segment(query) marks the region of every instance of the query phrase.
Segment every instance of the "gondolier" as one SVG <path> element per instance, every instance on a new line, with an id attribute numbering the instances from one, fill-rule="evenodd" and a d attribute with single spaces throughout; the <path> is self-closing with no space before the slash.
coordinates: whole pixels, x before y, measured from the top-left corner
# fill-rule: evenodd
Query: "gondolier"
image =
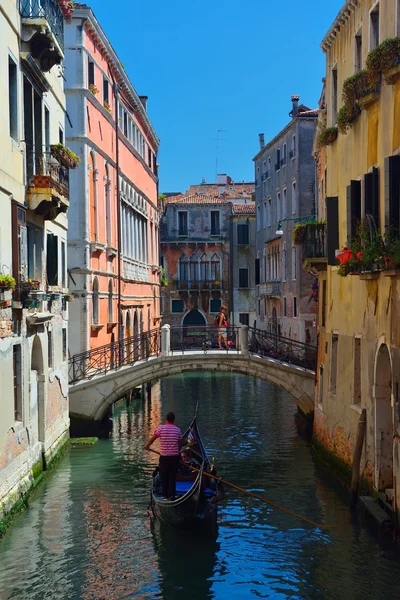
<path id="1" fill-rule="evenodd" d="M 158 427 L 145 446 L 145 450 L 150 450 L 150 447 L 156 439 L 160 438 L 160 457 L 159 466 L 162 490 L 163 495 L 163 499 L 174 499 L 175 497 L 177 471 L 179 463 L 179 453 L 180 447 L 184 444 L 182 437 L 181 430 L 175 424 L 175 413 L 169 412 L 166 416 L 166 423 Z"/>

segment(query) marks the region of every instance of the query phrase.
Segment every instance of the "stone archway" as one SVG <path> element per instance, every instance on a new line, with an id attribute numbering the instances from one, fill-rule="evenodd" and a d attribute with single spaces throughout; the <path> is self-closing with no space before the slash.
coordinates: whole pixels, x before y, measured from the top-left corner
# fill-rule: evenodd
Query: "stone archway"
<path id="1" fill-rule="evenodd" d="M 42 344 L 39 335 L 35 335 L 32 346 L 30 380 L 29 411 L 32 424 L 37 422 L 37 427 L 33 427 L 32 432 L 32 443 L 39 441 L 44 443 L 45 439 L 45 385 L 44 362 Z"/>
<path id="2" fill-rule="evenodd" d="M 382 344 L 379 349 L 376 360 L 375 371 L 375 386 L 374 390 L 375 408 L 375 487 L 379 490 L 384 490 L 393 487 L 393 434 L 394 430 L 393 419 L 393 413 L 391 400 L 392 392 L 392 372 L 390 354 L 386 344 Z"/>
<path id="3" fill-rule="evenodd" d="M 187 313 L 184 317 L 182 323 L 183 327 L 189 327 L 206 326 L 207 324 L 206 320 L 203 314 L 197 309 L 193 309 Z"/>

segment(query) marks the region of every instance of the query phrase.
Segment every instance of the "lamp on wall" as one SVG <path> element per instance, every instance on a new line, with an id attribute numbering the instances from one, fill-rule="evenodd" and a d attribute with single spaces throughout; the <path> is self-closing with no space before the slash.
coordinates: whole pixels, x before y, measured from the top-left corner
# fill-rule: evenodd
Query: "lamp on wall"
<path id="1" fill-rule="evenodd" d="M 279 220 L 277 226 L 276 235 L 283 235 L 282 223 L 288 221 L 294 221 L 295 224 L 300 223 L 312 223 L 316 221 L 316 215 L 312 215 L 303 217 L 288 218 L 284 218 Z"/>

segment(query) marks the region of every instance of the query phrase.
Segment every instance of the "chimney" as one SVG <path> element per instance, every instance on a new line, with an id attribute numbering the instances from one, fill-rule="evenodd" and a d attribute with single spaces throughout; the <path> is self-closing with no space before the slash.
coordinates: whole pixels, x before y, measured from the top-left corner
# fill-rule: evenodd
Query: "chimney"
<path id="1" fill-rule="evenodd" d="M 261 150 L 264 148 L 265 144 L 264 137 L 264 133 L 260 133 L 259 135 L 259 139 L 260 149 Z"/>
<path id="2" fill-rule="evenodd" d="M 291 99 L 292 103 L 292 108 L 291 115 L 293 119 L 296 118 L 296 117 L 298 113 L 298 104 L 300 97 L 299 95 L 292 95 Z"/>
<path id="3" fill-rule="evenodd" d="M 147 106 L 148 96 L 139 96 L 139 98 L 145 110 L 146 112 L 147 110 Z"/>

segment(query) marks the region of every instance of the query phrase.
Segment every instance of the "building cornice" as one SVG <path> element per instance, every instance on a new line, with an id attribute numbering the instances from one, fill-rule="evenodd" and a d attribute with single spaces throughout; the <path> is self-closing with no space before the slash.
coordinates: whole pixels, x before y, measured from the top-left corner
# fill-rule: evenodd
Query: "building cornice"
<path id="1" fill-rule="evenodd" d="M 345 24 L 360 3 L 360 0 L 346 0 L 345 4 L 339 12 L 330 28 L 321 43 L 322 50 L 326 53 L 331 46 L 339 32 L 340 32 L 341 26 Z"/>
<path id="2" fill-rule="evenodd" d="M 131 108 L 153 147 L 153 151 L 157 152 L 160 142 L 151 123 L 146 111 L 137 93 L 127 75 L 117 55 L 91 9 L 87 7 L 83 8 L 77 4 L 73 14 L 73 21 L 76 19 L 83 19 L 86 31 L 100 49 L 103 57 L 108 63 L 112 72 L 113 77 L 120 88 L 123 101 Z"/>
<path id="3" fill-rule="evenodd" d="M 256 154 L 253 159 L 254 162 L 260 158 L 265 151 L 271 149 L 279 140 L 281 138 L 289 132 L 290 130 L 296 123 L 309 120 L 316 121 L 318 117 L 317 116 L 302 116 L 300 112 L 299 117 L 296 117 L 286 125 L 283 129 Z"/>

